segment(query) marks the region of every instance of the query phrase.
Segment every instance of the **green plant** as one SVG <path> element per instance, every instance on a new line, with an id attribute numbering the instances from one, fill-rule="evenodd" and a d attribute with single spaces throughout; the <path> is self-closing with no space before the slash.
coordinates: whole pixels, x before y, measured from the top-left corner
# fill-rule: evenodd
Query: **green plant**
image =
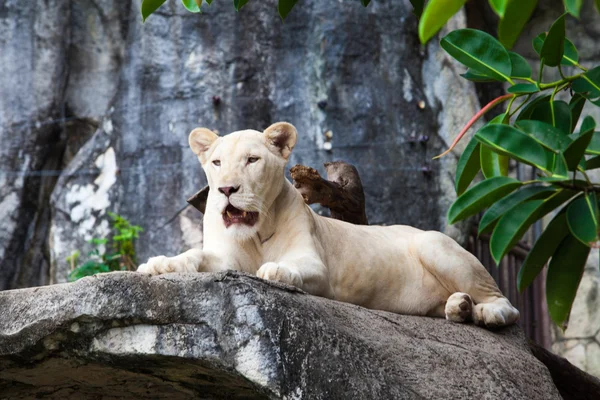
<path id="1" fill-rule="evenodd" d="M 522 56 L 506 50 L 498 40 L 481 31 L 469 29 L 453 31 L 441 40 L 441 46 L 453 57 L 468 68 L 463 77 L 475 81 L 509 82 L 508 93 L 492 101 L 473 117 L 444 154 L 448 153 L 479 118 L 496 105 L 509 101 L 505 111 L 478 130 L 466 147 L 458 162 L 455 185 L 459 196 L 448 211 L 449 223 L 454 223 L 487 209 L 479 223 L 479 233 L 491 233 L 490 251 L 497 264 L 517 242 L 534 222 L 557 210 L 556 215 L 533 246 L 518 275 L 518 289 L 523 291 L 549 261 L 546 284 L 546 295 L 551 318 L 558 325 L 566 329 L 570 312 L 590 248 L 599 246 L 599 202 L 600 183 L 591 180 L 587 172 L 600 167 L 600 132 L 595 132 L 595 120 L 589 115 L 582 120 L 578 133 L 576 128 L 586 101 L 600 107 L 600 65 L 588 70 L 580 64 L 577 49 L 565 36 L 565 13 L 554 22 L 547 33 L 542 33 L 533 40 L 533 46 L 540 59 L 540 67 L 537 79 L 532 79 L 532 69 Z M 510 159 L 529 165 L 539 171 L 537 179 L 522 181 L 507 176 Z M 558 68 L 561 79 L 551 82 L 542 82 L 542 71 L 547 67 Z M 570 102 L 555 99 L 560 91 L 570 92 Z M 484 180 L 468 188 L 480 170 Z M 579 72 L 567 76 L 562 69 L 566 66 Z"/>
<path id="2" fill-rule="evenodd" d="M 140 226 L 132 225 L 128 220 L 117 214 L 108 211 L 108 214 L 111 219 L 111 226 L 113 233 L 110 239 L 104 238 L 92 238 L 89 242 L 94 248 L 88 254 L 89 259 L 80 266 L 77 265 L 80 254 L 79 250 L 74 251 L 66 260 L 71 266 L 71 271 L 68 276 L 69 281 L 74 281 L 86 276 L 94 275 L 98 273 L 123 270 L 134 270 L 137 265 L 135 248 L 134 243 L 138 236 L 143 230 Z M 111 248 L 111 252 L 106 249 L 101 252 L 101 249 L 106 247 Z"/>
<path id="3" fill-rule="evenodd" d="M 512 47 L 538 4 L 538 0 L 487 0 L 490 6 L 498 16 L 498 36 L 501 43 L 507 48 Z M 413 12 L 419 19 L 418 33 L 421 43 L 425 44 L 445 25 L 447 21 L 463 7 L 467 0 L 410 0 L 413 7 Z M 143 0 L 141 8 L 142 17 L 144 21 L 168 0 Z M 299 0 L 278 0 L 278 12 L 282 19 L 286 18 Z M 583 2 L 582 0 L 563 0 L 565 10 L 578 19 Z M 181 0 L 184 7 L 189 11 L 195 13 L 200 13 L 203 0 Z M 247 4 L 249 0 L 233 0 L 234 9 L 238 11 Z M 360 0 L 361 4 L 366 8 L 372 0 Z M 600 0 L 594 0 L 596 7 L 600 12 Z M 211 4 L 213 0 L 206 0 L 207 5 Z"/>

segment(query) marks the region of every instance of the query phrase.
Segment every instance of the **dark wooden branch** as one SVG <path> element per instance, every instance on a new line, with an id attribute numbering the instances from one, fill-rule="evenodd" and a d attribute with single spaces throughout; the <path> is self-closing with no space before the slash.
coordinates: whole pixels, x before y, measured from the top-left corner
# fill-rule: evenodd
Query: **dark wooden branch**
<path id="1" fill-rule="evenodd" d="M 364 192 L 358 172 L 354 166 L 341 161 L 337 161 L 325 164 L 327 179 L 322 178 L 316 170 L 307 166 L 297 165 L 291 168 L 290 172 L 296 188 L 302 195 L 307 204 L 318 203 L 331 210 L 331 217 L 337 219 L 356 224 L 368 225 L 368 221 L 365 212 L 365 201 Z"/>
<path id="2" fill-rule="evenodd" d="M 189 198 L 187 199 L 187 203 L 191 205 L 198 210 L 204 215 L 205 212 L 207 201 L 209 190 L 209 186 L 206 186 L 198 192 Z"/>
<path id="3" fill-rule="evenodd" d="M 549 370 L 554 383 L 564 400 L 587 400 L 600 399 L 600 379 L 597 378 L 581 370 L 573 365 L 565 359 L 548 351 L 531 340 L 529 346 L 534 356 L 546 366 Z"/>

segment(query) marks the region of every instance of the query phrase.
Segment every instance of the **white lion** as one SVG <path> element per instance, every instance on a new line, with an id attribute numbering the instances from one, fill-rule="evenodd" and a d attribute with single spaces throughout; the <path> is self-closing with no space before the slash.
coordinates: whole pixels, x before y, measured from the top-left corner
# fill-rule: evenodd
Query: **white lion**
<path id="1" fill-rule="evenodd" d="M 222 137 L 205 128 L 194 129 L 189 136 L 189 144 L 198 157 L 207 176 L 210 188 L 204 219 L 204 249 L 193 249 L 174 257 L 157 256 L 138 268 L 139 272 L 158 274 L 173 272 L 213 272 L 233 269 L 255 274 L 259 277 L 291 284 L 311 294 L 396 313 L 441 317 L 457 322 L 471 321 L 487 327 L 497 327 L 511 324 L 518 320 L 519 313 L 501 293 L 494 281 L 478 260 L 449 237 L 439 232 L 421 230 L 407 226 L 360 226 L 317 215 L 303 200 L 302 196 L 284 176 L 284 168 L 297 139 L 296 129 L 290 123 L 280 122 L 262 132 L 251 130 L 238 131 Z"/>

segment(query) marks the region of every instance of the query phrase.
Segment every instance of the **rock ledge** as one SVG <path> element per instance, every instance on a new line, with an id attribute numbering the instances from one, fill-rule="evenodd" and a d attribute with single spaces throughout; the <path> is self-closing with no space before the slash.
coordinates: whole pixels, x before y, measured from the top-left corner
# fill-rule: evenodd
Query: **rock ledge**
<path id="1" fill-rule="evenodd" d="M 0 292 L 0 398 L 16 399 L 37 397 L 54 398 L 180 398 L 397 399 L 420 398 L 561 399 L 547 369 L 530 352 L 525 338 L 517 326 L 493 333 L 471 325 L 458 325 L 439 319 L 396 315 L 311 296 L 291 287 L 271 283 L 237 272 L 218 274 L 170 274 L 154 277 L 133 273 L 109 273 L 83 279 L 75 283 Z"/>

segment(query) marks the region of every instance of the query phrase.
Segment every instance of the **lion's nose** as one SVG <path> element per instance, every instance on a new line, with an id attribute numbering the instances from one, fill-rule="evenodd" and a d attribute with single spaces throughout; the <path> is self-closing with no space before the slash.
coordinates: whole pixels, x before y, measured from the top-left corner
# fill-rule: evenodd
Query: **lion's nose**
<path id="1" fill-rule="evenodd" d="M 222 187 L 218 188 L 219 192 L 223 193 L 226 197 L 228 197 L 233 193 L 237 192 L 239 190 L 239 186 L 235 187 L 231 186 L 226 186 L 228 187 Z"/>

